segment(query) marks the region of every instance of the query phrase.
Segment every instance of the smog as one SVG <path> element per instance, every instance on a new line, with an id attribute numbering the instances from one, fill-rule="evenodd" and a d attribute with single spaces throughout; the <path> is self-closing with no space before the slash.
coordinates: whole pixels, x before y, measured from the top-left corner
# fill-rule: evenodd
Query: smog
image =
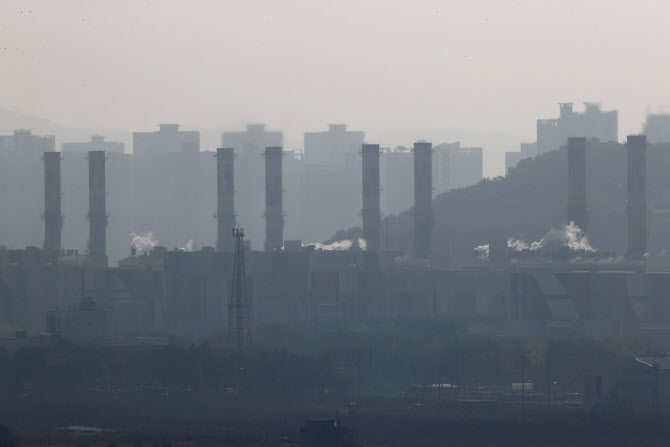
<path id="1" fill-rule="evenodd" d="M 666 445 L 670 429 L 670 224 L 670 118 L 666 28 L 670 5 L 656 0 L 644 3 L 487 1 L 241 2 L 56 2 L 5 0 L 0 5 L 0 396 L 0 446 L 238 446 L 523 446 Z"/>

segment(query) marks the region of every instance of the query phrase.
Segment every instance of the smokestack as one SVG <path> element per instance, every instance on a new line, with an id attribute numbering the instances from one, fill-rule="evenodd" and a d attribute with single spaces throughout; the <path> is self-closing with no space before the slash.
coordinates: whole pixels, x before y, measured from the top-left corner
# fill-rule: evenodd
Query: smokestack
<path id="1" fill-rule="evenodd" d="M 415 255 L 424 258 L 429 258 L 431 253 L 433 216 L 432 218 L 432 143 L 414 143 L 414 225 L 414 249 Z"/>
<path id="2" fill-rule="evenodd" d="M 266 197 L 266 209 L 265 213 L 266 223 L 266 231 L 265 250 L 274 250 L 283 246 L 283 228 L 284 224 L 283 203 L 282 164 L 282 147 L 265 147 L 265 175 Z"/>
<path id="3" fill-rule="evenodd" d="M 380 247 L 381 215 L 380 208 L 380 168 L 379 163 L 380 153 L 378 144 L 363 144 L 362 149 L 362 198 L 363 208 L 362 212 L 363 236 L 367 245 L 367 250 L 372 251 L 378 251 Z"/>
<path id="4" fill-rule="evenodd" d="M 647 251 L 646 244 L 647 234 L 646 213 L 647 215 L 646 194 L 646 136 L 628 136 L 627 141 L 627 167 L 628 189 L 628 202 L 627 206 L 628 216 L 628 250 L 627 255 L 634 258 L 642 259 Z"/>
<path id="5" fill-rule="evenodd" d="M 61 244 L 61 239 L 63 219 L 61 207 L 61 154 L 58 152 L 44 152 L 44 171 L 45 201 L 44 218 L 45 228 L 44 249 L 60 251 L 62 247 Z"/>
<path id="6" fill-rule="evenodd" d="M 586 197 L 586 138 L 582 137 L 570 137 L 568 140 L 568 222 L 574 222 L 580 229 L 586 233 L 587 222 L 588 218 L 587 214 Z"/>
<path id="7" fill-rule="evenodd" d="M 217 148 L 217 217 L 218 235 L 216 249 L 220 251 L 233 252 L 234 248 L 234 240 L 232 236 L 232 231 L 235 226 L 234 191 L 234 148 Z"/>
<path id="8" fill-rule="evenodd" d="M 105 178 L 105 151 L 88 151 L 89 173 L 89 243 L 88 245 L 89 257 L 92 263 L 100 265 L 107 266 L 106 243 L 106 228 L 107 224 L 106 203 Z"/>

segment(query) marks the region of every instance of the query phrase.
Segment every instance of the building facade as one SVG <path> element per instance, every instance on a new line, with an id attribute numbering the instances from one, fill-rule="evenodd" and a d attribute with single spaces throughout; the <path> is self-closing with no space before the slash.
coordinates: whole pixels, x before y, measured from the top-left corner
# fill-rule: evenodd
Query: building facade
<path id="1" fill-rule="evenodd" d="M 133 152 L 136 157 L 143 157 L 154 154 L 161 153 L 198 153 L 200 150 L 200 135 L 199 131 L 179 131 L 179 124 L 160 124 L 158 132 L 133 132 Z"/>
<path id="2" fill-rule="evenodd" d="M 568 137 L 585 137 L 589 139 L 595 138 L 602 142 L 618 141 L 618 111 L 602 111 L 599 103 L 590 103 L 586 102 L 584 111 L 580 113 L 573 110 L 573 103 L 560 103 L 560 114 L 558 119 L 537 119 L 537 152 L 540 154 L 566 146 Z"/>

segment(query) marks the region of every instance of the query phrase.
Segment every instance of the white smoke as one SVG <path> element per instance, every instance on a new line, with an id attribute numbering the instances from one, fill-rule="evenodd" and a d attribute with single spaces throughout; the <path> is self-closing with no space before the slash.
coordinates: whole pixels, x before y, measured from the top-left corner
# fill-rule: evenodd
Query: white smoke
<path id="1" fill-rule="evenodd" d="M 183 247 L 178 250 L 183 251 L 190 252 L 194 250 L 194 241 L 193 239 L 189 239 L 184 247 Z"/>
<path id="2" fill-rule="evenodd" d="M 595 252 L 596 250 L 588 243 L 588 238 L 584 233 L 574 222 L 570 222 L 570 224 L 566 225 L 560 230 L 552 228 L 540 241 L 533 242 L 530 247 L 531 251 L 539 249 L 557 249 L 563 246 L 567 246 L 570 250 L 579 251 Z"/>
<path id="3" fill-rule="evenodd" d="M 507 247 L 510 248 L 515 251 L 522 251 L 529 248 L 528 244 L 525 241 L 518 239 L 509 238 L 507 241 Z"/>
<path id="4" fill-rule="evenodd" d="M 367 246 L 367 244 L 366 240 L 362 238 L 358 238 L 358 246 L 359 246 L 361 250 L 366 250 Z"/>
<path id="5" fill-rule="evenodd" d="M 347 250 L 351 248 L 353 244 L 353 240 L 343 240 L 341 241 L 337 241 L 330 244 L 315 243 L 311 244 L 303 244 L 303 246 L 307 246 L 312 245 L 318 250 Z"/>
<path id="6" fill-rule="evenodd" d="M 142 234 L 130 233 L 131 239 L 131 247 L 141 252 L 147 252 L 154 248 L 158 243 L 156 238 L 152 231 L 150 231 Z"/>
<path id="7" fill-rule="evenodd" d="M 484 244 L 486 245 L 481 245 L 474 248 L 474 251 L 477 252 L 477 257 L 483 259 L 488 259 L 489 255 L 489 244 Z"/>
<path id="8" fill-rule="evenodd" d="M 551 228 L 539 241 L 535 241 L 528 245 L 525 241 L 512 238 L 508 239 L 507 246 L 516 251 L 520 251 L 530 249 L 530 251 L 545 250 L 558 250 L 563 247 L 567 247 L 573 251 L 582 251 L 593 252 L 597 251 L 588 243 L 588 238 L 584 233 L 573 221 L 569 225 L 564 225 L 561 229 Z"/>

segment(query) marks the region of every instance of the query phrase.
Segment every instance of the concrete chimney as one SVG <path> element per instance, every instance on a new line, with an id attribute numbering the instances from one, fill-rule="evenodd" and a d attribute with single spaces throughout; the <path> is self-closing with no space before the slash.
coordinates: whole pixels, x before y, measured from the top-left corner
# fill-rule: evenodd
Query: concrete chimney
<path id="1" fill-rule="evenodd" d="M 62 247 L 61 244 L 61 239 L 63 219 L 61 207 L 61 156 L 60 152 L 44 152 L 43 158 L 44 162 L 44 177 L 45 195 L 44 222 L 45 226 L 44 249 L 60 251 Z"/>
<path id="2" fill-rule="evenodd" d="M 89 173 L 89 241 L 88 246 L 89 256 L 91 263 L 103 266 L 107 266 L 106 244 L 106 228 L 107 224 L 106 203 L 105 176 L 105 151 L 88 151 Z"/>
<path id="3" fill-rule="evenodd" d="M 234 240 L 232 234 L 232 230 L 235 226 L 234 187 L 234 148 L 217 148 L 217 220 L 218 234 L 216 247 L 218 251 L 232 252 L 234 249 Z"/>
<path id="4" fill-rule="evenodd" d="M 283 203 L 282 160 L 283 154 L 282 147 L 266 147 L 264 155 L 265 157 L 265 171 L 266 205 L 265 215 L 266 223 L 266 231 L 265 250 L 274 250 L 283 246 L 283 228 L 284 224 Z"/>
<path id="5" fill-rule="evenodd" d="M 628 136 L 627 141 L 627 165 L 628 201 L 627 205 L 628 219 L 628 248 L 627 255 L 633 258 L 643 259 L 647 249 L 646 245 L 647 231 L 646 176 L 646 136 Z"/>
<path id="6" fill-rule="evenodd" d="M 582 231 L 586 232 L 588 220 L 586 201 L 586 138 L 582 137 L 572 137 L 568 139 L 568 222 L 574 222 Z"/>
<path id="7" fill-rule="evenodd" d="M 380 247 L 381 215 L 380 208 L 380 167 L 379 163 L 380 155 L 379 144 L 362 144 L 362 200 L 363 208 L 362 212 L 363 236 L 367 245 L 367 250 L 372 251 L 378 251 Z"/>
<path id="8" fill-rule="evenodd" d="M 430 258 L 432 241 L 432 228 L 433 224 L 432 207 L 432 143 L 414 143 L 414 150 L 414 251 L 415 255 L 424 258 Z"/>

